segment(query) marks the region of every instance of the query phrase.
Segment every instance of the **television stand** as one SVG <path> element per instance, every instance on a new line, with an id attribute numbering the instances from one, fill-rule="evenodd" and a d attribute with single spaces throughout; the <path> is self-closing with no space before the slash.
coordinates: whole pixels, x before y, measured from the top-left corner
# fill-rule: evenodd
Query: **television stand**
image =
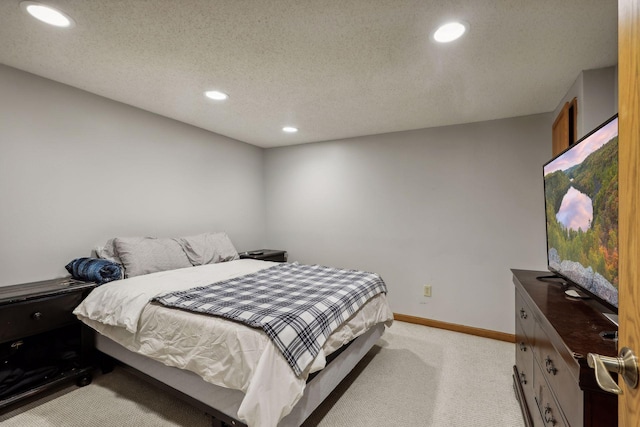
<path id="1" fill-rule="evenodd" d="M 553 426 L 618 427 L 617 396 L 603 391 L 597 385 L 593 368 L 588 367 L 586 356 L 589 352 L 613 357 L 617 357 L 616 340 L 605 339 L 599 333 L 615 334 L 615 327 L 601 314 L 608 309 L 594 299 L 583 299 L 569 298 L 562 288 L 537 278 L 544 272 L 524 270 L 512 270 L 515 288 L 516 332 L 516 364 L 513 368 L 514 389 L 522 410 L 526 426 Z"/>

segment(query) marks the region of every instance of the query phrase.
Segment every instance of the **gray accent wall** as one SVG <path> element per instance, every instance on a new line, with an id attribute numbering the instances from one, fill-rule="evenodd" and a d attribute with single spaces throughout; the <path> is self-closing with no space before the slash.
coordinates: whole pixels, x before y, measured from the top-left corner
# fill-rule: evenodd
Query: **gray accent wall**
<path id="1" fill-rule="evenodd" d="M 546 249 L 542 165 L 551 158 L 551 131 L 552 117 L 551 113 L 500 120 L 363 137 L 345 140 L 269 149 L 266 153 L 267 240 L 271 247 L 289 250 L 290 260 L 379 272 L 388 285 L 391 307 L 394 312 L 463 325 L 509 333 L 514 333 L 514 290 L 510 268 L 546 270 Z M 432 297 L 423 297 L 423 285 L 432 285 Z"/>
<path id="2" fill-rule="evenodd" d="M 67 275 L 64 265 L 75 257 L 89 256 L 92 248 L 115 236 L 175 236 L 195 234 L 206 231 L 226 231 L 240 251 L 265 245 L 263 149 L 150 113 L 8 67 L 0 66 L 0 286 L 48 279 Z"/>

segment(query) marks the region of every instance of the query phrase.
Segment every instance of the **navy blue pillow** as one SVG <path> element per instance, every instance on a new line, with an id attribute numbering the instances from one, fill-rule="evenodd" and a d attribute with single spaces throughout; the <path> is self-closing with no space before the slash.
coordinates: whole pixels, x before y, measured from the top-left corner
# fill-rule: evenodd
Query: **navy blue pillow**
<path id="1" fill-rule="evenodd" d="M 121 279 L 122 277 L 122 266 L 116 263 L 106 260 L 94 258 L 85 258 L 76 258 L 65 266 L 65 267 L 72 276 L 75 279 L 103 284 L 111 281 Z"/>

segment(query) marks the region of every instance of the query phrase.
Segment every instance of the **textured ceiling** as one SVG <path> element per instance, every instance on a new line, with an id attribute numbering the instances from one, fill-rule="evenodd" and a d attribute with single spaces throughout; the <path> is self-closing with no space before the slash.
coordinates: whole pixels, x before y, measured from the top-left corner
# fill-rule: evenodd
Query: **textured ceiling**
<path id="1" fill-rule="evenodd" d="M 46 4 L 55 5 L 73 17 L 77 25 L 69 30 L 50 27 L 28 16 L 19 8 L 20 0 L 0 0 L 0 59 L 1 63 L 261 147 L 271 147 L 486 120 L 553 111 L 581 71 L 617 64 L 617 2 L 613 0 L 251 0 L 42 0 Z M 429 37 L 437 25 L 453 18 L 465 20 L 471 28 L 465 37 L 448 45 L 436 45 Z M 203 91 L 214 88 L 227 92 L 231 98 L 222 103 L 205 99 Z M 286 124 L 300 127 L 298 134 L 284 134 L 280 129 Z"/>

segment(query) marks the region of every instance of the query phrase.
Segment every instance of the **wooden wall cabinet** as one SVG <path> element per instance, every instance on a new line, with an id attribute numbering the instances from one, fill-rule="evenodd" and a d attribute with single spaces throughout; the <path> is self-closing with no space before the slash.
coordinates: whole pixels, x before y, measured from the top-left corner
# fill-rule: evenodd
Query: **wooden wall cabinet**
<path id="1" fill-rule="evenodd" d="M 577 98 L 573 98 L 572 102 L 566 102 L 562 109 L 554 121 L 552 128 L 552 154 L 554 157 L 566 149 L 577 140 Z"/>

